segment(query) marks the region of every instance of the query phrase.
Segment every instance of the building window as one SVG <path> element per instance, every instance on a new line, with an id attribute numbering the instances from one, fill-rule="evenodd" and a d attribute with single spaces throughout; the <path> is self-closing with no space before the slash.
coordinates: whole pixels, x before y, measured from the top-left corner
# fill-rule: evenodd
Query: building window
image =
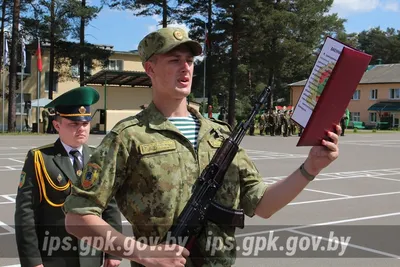
<path id="1" fill-rule="evenodd" d="M 31 94 L 29 93 L 24 93 L 23 96 L 24 96 L 22 100 L 22 115 L 27 115 L 27 110 L 25 108 L 25 101 L 27 101 L 31 99 Z M 16 115 L 21 115 L 21 93 L 16 93 Z"/>
<path id="2" fill-rule="evenodd" d="M 376 123 L 377 121 L 377 114 L 376 112 L 372 112 L 370 113 L 369 114 L 369 122 Z"/>
<path id="3" fill-rule="evenodd" d="M 58 72 L 54 72 L 53 79 L 53 92 L 57 92 L 58 90 Z M 45 72 L 45 92 L 48 92 L 49 90 L 49 72 Z"/>
<path id="4" fill-rule="evenodd" d="M 356 90 L 353 95 L 352 99 L 355 100 L 359 100 L 360 98 L 360 90 Z"/>
<path id="5" fill-rule="evenodd" d="M 106 66 L 108 67 L 105 67 L 109 70 L 123 71 L 123 60 L 114 60 L 110 59 L 112 60 L 108 60 L 108 64 Z"/>
<path id="6" fill-rule="evenodd" d="M 72 65 L 71 68 L 71 76 L 74 78 L 78 78 L 80 77 L 79 66 L 79 62 L 78 64 Z M 84 68 L 85 76 L 86 78 L 86 76 L 91 74 L 91 62 L 86 60 Z"/>
<path id="7" fill-rule="evenodd" d="M 394 89 L 389 89 L 389 98 L 392 99 L 400 99 L 400 89 L 398 88 Z"/>
<path id="8" fill-rule="evenodd" d="M 378 97 L 378 89 L 374 89 L 370 90 L 370 100 L 376 100 Z"/>
<path id="9" fill-rule="evenodd" d="M 350 120 L 353 121 L 360 121 L 360 112 L 350 112 Z"/>
<path id="10" fill-rule="evenodd" d="M 26 51 L 26 65 L 24 69 L 24 74 L 31 74 L 31 68 L 32 56 L 30 52 L 28 51 Z M 22 60 L 19 57 L 18 59 L 19 61 L 17 67 L 17 72 L 19 76 L 21 73 Z"/>

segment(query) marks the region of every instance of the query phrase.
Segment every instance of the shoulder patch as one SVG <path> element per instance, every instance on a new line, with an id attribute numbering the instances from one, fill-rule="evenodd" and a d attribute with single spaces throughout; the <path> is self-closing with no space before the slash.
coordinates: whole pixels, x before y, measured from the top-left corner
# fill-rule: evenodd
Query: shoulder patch
<path id="1" fill-rule="evenodd" d="M 211 147 L 216 148 L 222 147 L 221 146 L 223 142 L 222 140 L 208 140 L 208 144 L 209 143 Z"/>
<path id="2" fill-rule="evenodd" d="M 139 122 L 138 118 L 135 116 L 131 116 L 129 117 L 124 119 L 120 121 L 112 128 L 111 132 L 113 132 L 117 134 L 120 134 L 123 130 L 127 128 L 138 124 Z"/>
<path id="3" fill-rule="evenodd" d="M 84 172 L 81 177 L 81 184 L 84 189 L 89 189 L 97 182 L 99 173 L 101 171 L 101 167 L 98 164 L 94 163 L 88 163 L 86 168 L 85 168 Z"/>
<path id="4" fill-rule="evenodd" d="M 214 118 L 210 118 L 209 120 L 211 120 L 211 121 L 225 126 L 228 127 L 229 131 L 231 131 L 232 133 L 233 130 L 231 126 L 227 122 L 219 120 Z"/>
<path id="5" fill-rule="evenodd" d="M 23 171 L 22 171 L 20 176 L 19 187 L 20 188 L 22 188 L 25 182 L 26 173 Z"/>
<path id="6" fill-rule="evenodd" d="M 94 151 L 97 147 L 98 146 L 90 145 L 88 147 L 90 151 Z"/>

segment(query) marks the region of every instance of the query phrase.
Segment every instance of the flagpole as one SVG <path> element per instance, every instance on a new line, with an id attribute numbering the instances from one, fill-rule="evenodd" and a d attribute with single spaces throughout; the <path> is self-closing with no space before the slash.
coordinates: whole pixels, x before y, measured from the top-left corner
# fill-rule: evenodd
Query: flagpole
<path id="1" fill-rule="evenodd" d="M 6 80 L 4 76 L 5 76 L 5 66 L 3 63 L 2 83 L 2 131 L 4 134 L 5 130 L 5 98 L 5 80 Z"/>
<path id="2" fill-rule="evenodd" d="M 3 63 L 2 80 L 2 133 L 4 133 L 4 121 L 5 115 L 4 117 L 5 110 L 4 105 L 5 85 L 5 76 L 4 78 L 5 72 L 5 66 Z M 4 45 L 4 42 L 3 43 Z"/>
<path id="3" fill-rule="evenodd" d="M 39 102 L 40 96 L 40 92 L 41 84 L 40 86 L 41 78 L 41 73 L 39 69 L 39 64 L 37 64 L 37 104 L 36 115 L 37 131 L 38 135 L 40 133 L 39 129 L 40 111 L 40 107 Z M 38 38 L 38 49 L 37 53 L 40 53 L 41 53 L 40 49 L 40 38 Z M 37 54 L 37 61 L 39 61 L 39 55 Z"/>
<path id="4" fill-rule="evenodd" d="M 7 55 L 6 51 L 8 44 L 7 46 L 6 39 L 6 34 L 4 31 L 3 38 L 3 61 L 2 63 L 3 67 L 2 78 L 2 133 L 4 133 L 5 129 L 5 89 L 5 68 L 8 55 Z"/>
<path id="5" fill-rule="evenodd" d="M 21 134 L 23 131 L 23 116 L 24 112 L 23 105 L 24 98 L 23 89 L 24 71 L 26 64 L 25 44 L 21 29 L 22 27 L 20 28 L 21 40 L 21 84 L 20 82 L 21 88 L 21 110 L 20 114 L 21 114 L 20 120 L 20 124 L 21 130 L 20 128 Z"/>
<path id="6" fill-rule="evenodd" d="M 206 53 L 206 49 L 204 49 L 203 54 L 204 55 L 203 60 L 204 67 L 203 84 L 203 114 L 206 113 L 206 108 L 207 104 L 204 103 L 206 87 L 206 57 L 207 59 Z M 204 48 L 208 47 L 207 46 L 207 23 L 205 23 L 205 32 L 206 34 L 205 39 L 204 43 L 205 42 Z"/>
<path id="7" fill-rule="evenodd" d="M 23 82 L 24 70 L 23 59 L 21 59 L 21 84 L 20 82 L 21 88 L 21 97 L 20 101 L 21 109 L 20 115 L 21 113 L 20 120 L 20 125 L 21 129 L 20 130 L 22 134 L 23 128 L 23 111 L 24 113 L 23 106 L 23 101 L 24 97 L 23 92 Z"/>
<path id="8" fill-rule="evenodd" d="M 37 73 L 37 79 L 38 83 L 37 94 L 37 106 L 36 113 L 37 131 L 38 135 L 40 131 L 39 130 L 40 113 L 40 107 L 39 103 L 40 97 L 40 86 L 41 74 L 38 70 Z"/>

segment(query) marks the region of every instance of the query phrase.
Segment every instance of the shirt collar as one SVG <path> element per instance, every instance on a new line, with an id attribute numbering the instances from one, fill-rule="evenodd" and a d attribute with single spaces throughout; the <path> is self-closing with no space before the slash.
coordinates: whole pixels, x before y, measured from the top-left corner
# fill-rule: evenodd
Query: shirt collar
<path id="1" fill-rule="evenodd" d="M 82 157 L 83 154 L 83 146 L 81 146 L 78 148 L 73 148 L 70 146 L 66 144 L 60 140 L 62 144 L 68 155 L 70 154 L 68 153 L 72 150 L 78 150 L 80 153 Z"/>

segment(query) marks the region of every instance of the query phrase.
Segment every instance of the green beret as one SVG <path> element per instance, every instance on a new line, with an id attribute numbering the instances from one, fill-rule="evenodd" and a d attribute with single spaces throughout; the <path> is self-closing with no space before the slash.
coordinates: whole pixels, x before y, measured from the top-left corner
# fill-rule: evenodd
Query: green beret
<path id="1" fill-rule="evenodd" d="M 182 44 L 187 44 L 192 51 L 194 56 L 201 55 L 202 51 L 202 46 L 198 42 L 193 40 L 189 38 L 187 32 L 180 28 L 172 27 L 166 27 L 168 28 L 163 28 L 149 34 L 143 38 L 139 44 L 138 48 L 138 52 L 141 59 L 143 63 L 147 61 L 150 57 L 156 54 L 162 54 L 166 53 L 170 51 L 176 47 Z"/>
<path id="2" fill-rule="evenodd" d="M 99 94 L 94 88 L 90 87 L 77 87 L 79 88 L 72 89 L 61 95 L 45 106 L 45 108 L 54 108 L 56 115 L 75 121 L 91 121 L 92 117 L 91 116 L 90 106 L 98 102 L 99 98 Z"/>

